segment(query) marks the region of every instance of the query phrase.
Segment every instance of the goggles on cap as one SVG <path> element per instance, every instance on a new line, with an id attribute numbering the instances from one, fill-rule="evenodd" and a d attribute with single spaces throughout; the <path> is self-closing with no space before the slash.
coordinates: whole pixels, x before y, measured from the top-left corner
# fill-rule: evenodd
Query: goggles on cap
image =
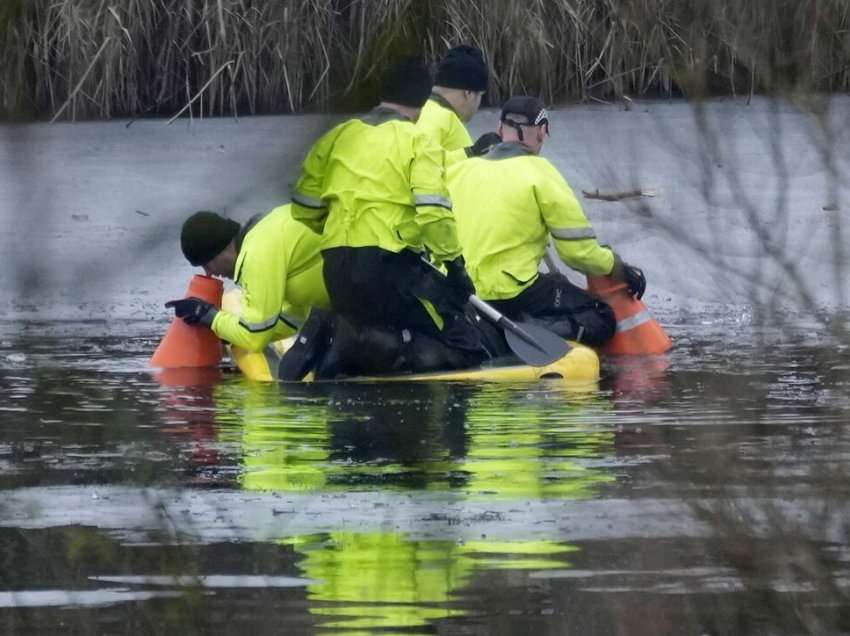
<path id="1" fill-rule="evenodd" d="M 501 119 L 502 123 L 516 130 L 520 141 L 524 141 L 524 134 L 522 128 L 524 126 L 543 126 L 547 137 L 549 134 L 549 124 L 548 113 L 545 108 L 539 110 L 536 116 L 532 118 L 525 113 L 515 113 L 509 112 L 505 113 Z M 518 122 L 507 118 L 513 114 L 526 116 L 529 122 Z"/>

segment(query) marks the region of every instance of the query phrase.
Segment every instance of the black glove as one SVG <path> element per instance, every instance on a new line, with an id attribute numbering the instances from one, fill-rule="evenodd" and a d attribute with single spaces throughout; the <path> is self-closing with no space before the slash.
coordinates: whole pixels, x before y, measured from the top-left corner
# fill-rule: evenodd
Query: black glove
<path id="1" fill-rule="evenodd" d="M 465 268 L 465 263 L 463 257 L 458 257 L 454 260 L 445 262 L 447 273 L 447 281 L 452 288 L 456 291 L 458 295 L 465 303 L 471 295 L 475 294 L 475 287 Z"/>
<path id="2" fill-rule="evenodd" d="M 643 297 L 646 287 L 646 279 L 641 269 L 637 267 L 623 263 L 623 268 L 627 289 L 630 294 L 638 299 Z"/>
<path id="3" fill-rule="evenodd" d="M 485 154 L 494 146 L 502 141 L 499 135 L 494 132 L 489 132 L 483 134 L 475 141 L 473 145 L 466 148 L 465 150 L 468 157 L 479 157 Z"/>
<path id="4" fill-rule="evenodd" d="M 169 301 L 165 305 L 166 308 L 174 308 L 176 316 L 182 319 L 186 324 L 191 325 L 201 324 L 210 327 L 218 311 L 214 305 L 195 297 L 191 297 L 182 299 Z"/>

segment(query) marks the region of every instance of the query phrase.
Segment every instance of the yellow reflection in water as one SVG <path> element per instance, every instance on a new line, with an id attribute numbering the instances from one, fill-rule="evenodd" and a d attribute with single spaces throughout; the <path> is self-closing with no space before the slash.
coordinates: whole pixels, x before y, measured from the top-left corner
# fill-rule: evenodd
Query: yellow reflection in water
<path id="1" fill-rule="evenodd" d="M 608 456 L 614 452 L 614 433 L 609 430 L 595 430 L 588 421 L 596 411 L 607 406 L 598 402 L 572 403 L 537 395 L 532 399 L 520 391 L 508 391 L 499 387 L 484 387 L 467 413 L 467 429 L 470 445 L 467 455 L 460 461 L 461 469 L 470 475 L 467 487 L 468 494 L 510 499 L 582 498 L 594 496 L 601 486 L 616 480 L 613 476 L 598 468 L 585 466 L 581 460 Z"/>
<path id="2" fill-rule="evenodd" d="M 329 445 L 327 405 L 320 401 L 313 402 L 289 399 L 275 384 L 245 382 L 243 383 L 217 386 L 215 397 L 221 425 L 219 439 L 239 444 L 241 449 L 243 469 L 239 476 L 240 485 L 246 490 L 257 491 L 298 492 L 320 490 L 327 485 Z"/>
<path id="3" fill-rule="evenodd" d="M 359 630 L 395 628 L 407 630 L 430 625 L 435 620 L 464 615 L 464 611 L 451 604 L 477 571 L 488 569 L 544 569 L 569 567 L 569 563 L 558 557 L 578 548 L 548 541 L 518 542 L 477 541 L 465 543 L 446 540 L 414 540 L 402 533 L 378 533 L 338 533 L 295 537 L 281 541 L 305 555 L 299 564 L 307 578 L 318 581 L 308 587 L 312 615 L 327 617 L 321 627 Z"/>
<path id="4" fill-rule="evenodd" d="M 578 547 L 566 544 L 549 541 L 537 540 L 539 541 L 480 541 L 466 542 L 462 547 L 460 553 L 468 557 L 474 562 L 477 569 L 526 570 L 561 569 L 571 567 L 571 563 L 558 556 L 571 552 L 579 551 Z"/>
<path id="5" fill-rule="evenodd" d="M 353 629 L 422 627 L 434 620 L 460 614 L 447 604 L 453 591 L 466 585 L 470 572 L 469 563 L 459 555 L 456 543 L 449 541 L 412 541 L 401 533 L 373 533 L 333 533 L 325 536 L 301 537 L 283 542 L 295 544 L 304 557 L 299 565 L 308 576 L 321 581 L 308 587 L 310 599 L 316 603 L 309 608 L 314 615 L 337 618 L 323 622 L 323 627 Z"/>
<path id="6" fill-rule="evenodd" d="M 551 392 L 486 384 L 475 390 L 442 384 L 419 385 L 408 403 L 401 399 L 354 400 L 339 394 L 290 395 L 273 384 L 218 384 L 215 396 L 220 439 L 241 446 L 242 470 L 239 479 L 244 489 L 286 492 L 350 490 L 353 484 L 377 484 L 383 490 L 425 489 L 437 491 L 465 491 L 467 495 L 517 499 L 585 498 L 593 496 L 605 485 L 614 481 L 614 477 L 588 460 L 610 456 L 614 451 L 614 432 L 593 427 L 593 417 L 609 407 L 598 400 L 566 400 L 556 384 Z M 363 385 L 346 388 L 345 396 L 368 390 Z M 417 475 L 413 482 L 396 479 L 400 475 Z"/>
<path id="7" fill-rule="evenodd" d="M 421 385 L 379 392 L 366 386 L 310 390 L 296 393 L 268 384 L 225 383 L 217 386 L 216 401 L 221 442 L 239 447 L 243 469 L 238 482 L 249 491 L 340 493 L 346 491 L 426 490 L 452 492 L 454 507 L 464 505 L 456 498 L 512 500 L 578 499 L 593 496 L 615 477 L 592 462 L 614 454 L 614 432 L 593 427 L 593 417 L 609 407 L 592 396 L 581 400 L 559 388 L 484 386 Z M 572 567 L 566 557 L 579 548 L 552 540 L 460 540 L 447 525 L 446 538 L 422 539 L 394 531 L 344 532 L 286 537 L 279 541 L 304 556 L 298 563 L 305 577 L 317 581 L 308 587 L 311 614 L 321 617 L 323 630 L 345 629 L 349 633 L 394 629 L 412 633 L 433 628 L 433 622 L 464 614 L 455 604 L 474 576 L 486 571 L 560 569 Z M 399 479 L 398 475 L 414 475 L 413 481 Z"/>

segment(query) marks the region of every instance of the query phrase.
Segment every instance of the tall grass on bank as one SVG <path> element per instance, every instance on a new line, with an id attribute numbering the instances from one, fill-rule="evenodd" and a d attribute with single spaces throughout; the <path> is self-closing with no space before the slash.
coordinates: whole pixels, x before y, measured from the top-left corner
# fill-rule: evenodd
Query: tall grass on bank
<path id="1" fill-rule="evenodd" d="M 400 53 L 421 52 L 434 62 L 450 44 L 473 43 L 484 49 L 492 68 L 489 101 L 496 103 L 510 93 L 527 92 L 541 95 L 549 102 L 573 99 L 615 99 L 628 95 L 683 93 L 690 96 L 794 90 L 850 91 L 850 4 L 845 0 L 553 0 L 187 0 L 4 0 L 0 5 L 0 116 L 27 115 L 76 119 L 175 114 L 185 107 L 191 116 L 363 108 L 374 101 L 377 75 L 388 59 Z"/>

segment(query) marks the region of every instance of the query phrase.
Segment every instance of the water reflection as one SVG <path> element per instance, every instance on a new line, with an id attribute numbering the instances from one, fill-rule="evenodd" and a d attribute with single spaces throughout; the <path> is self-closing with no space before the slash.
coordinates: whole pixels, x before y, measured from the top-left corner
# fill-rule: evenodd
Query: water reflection
<path id="1" fill-rule="evenodd" d="M 208 378 L 151 376 L 143 367 L 155 340 L 4 341 L 12 358 L 0 364 L 0 591 L 11 606 L 0 611 L 12 634 L 49 633 L 72 615 L 83 632 L 208 633 L 229 625 L 264 632 L 358 631 L 564 633 L 833 633 L 846 617 L 850 512 L 846 502 L 850 372 L 846 345 L 814 348 L 786 333 L 774 346 L 739 340 L 730 348 L 725 331 L 683 338 L 667 360 L 607 361 L 600 389 L 578 394 L 559 382 L 518 385 L 453 384 L 285 386 L 254 384 L 225 371 Z"/>
<path id="2" fill-rule="evenodd" d="M 609 407 L 592 393 L 579 397 L 559 382 L 514 387 L 494 385 L 473 386 L 441 383 L 413 385 L 341 385 L 322 387 L 280 387 L 242 382 L 217 384 L 214 394 L 219 435 L 222 442 L 241 443 L 243 468 L 238 480 L 242 489 L 275 492 L 428 491 L 453 493 L 459 498 L 522 502 L 591 497 L 614 479 L 605 468 L 592 464 L 614 452 L 613 432 L 594 426 L 592 414 Z M 489 539 L 484 535 L 469 541 L 459 521 L 433 510 L 429 519 L 446 521 L 439 538 L 426 538 L 392 530 L 393 511 L 375 503 L 386 530 L 378 532 L 344 532 L 279 538 L 303 556 L 298 563 L 304 577 L 317 581 L 308 586 L 311 613 L 324 617 L 323 628 L 368 629 L 412 629 L 465 613 L 453 604 L 473 576 L 489 569 L 540 570 L 570 567 L 564 556 L 579 548 L 559 541 Z M 497 521 L 503 512 L 483 511 L 488 521 Z"/>
<path id="3" fill-rule="evenodd" d="M 586 466 L 582 460 L 604 457 L 613 450 L 613 432 L 597 427 L 598 412 L 606 410 L 604 399 L 588 399 L 577 403 L 557 385 L 512 387 L 441 384 L 307 387 L 284 387 L 235 381 L 215 386 L 214 396 L 218 441 L 242 445 L 243 469 L 238 480 L 243 488 L 251 490 L 295 491 L 360 489 L 453 491 L 507 498 L 537 498 L 588 495 L 611 478 L 602 469 Z"/>
<path id="4" fill-rule="evenodd" d="M 451 541 L 422 541 L 394 532 L 378 533 L 333 533 L 328 535 L 293 537 L 282 540 L 303 555 L 298 565 L 307 576 L 321 579 L 320 583 L 309 586 L 310 612 L 322 619 L 319 624 L 325 629 L 365 630 L 380 629 L 408 630 L 427 626 L 433 621 L 463 614 L 463 610 L 454 608 L 450 604 L 452 596 L 467 583 L 472 570 L 471 563 L 460 554 L 458 545 Z"/>
<path id="5" fill-rule="evenodd" d="M 214 387 L 222 378 L 221 370 L 214 368 L 178 368 L 159 371 L 154 376 L 157 382 L 165 389 L 159 393 L 160 432 L 175 441 L 180 440 L 183 448 L 182 457 L 189 468 L 186 473 L 192 476 L 195 485 L 201 485 L 213 479 L 221 463 L 221 459 L 216 437 Z"/>

